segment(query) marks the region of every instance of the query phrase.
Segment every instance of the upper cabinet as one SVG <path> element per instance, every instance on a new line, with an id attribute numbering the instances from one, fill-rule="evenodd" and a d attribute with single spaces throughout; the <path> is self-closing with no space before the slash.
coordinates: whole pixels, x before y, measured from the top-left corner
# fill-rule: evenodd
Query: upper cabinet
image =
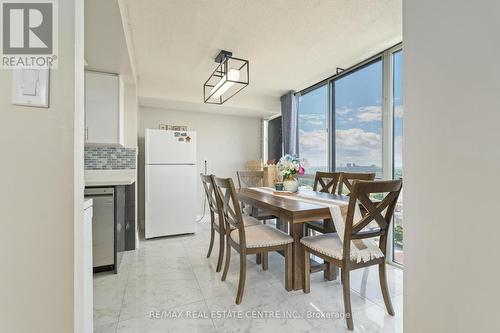
<path id="1" fill-rule="evenodd" d="M 115 74 L 91 71 L 85 71 L 85 121 L 86 125 L 85 132 L 85 140 L 86 144 L 119 145 L 123 145 L 123 116 L 120 89 L 121 85 L 119 76 Z"/>

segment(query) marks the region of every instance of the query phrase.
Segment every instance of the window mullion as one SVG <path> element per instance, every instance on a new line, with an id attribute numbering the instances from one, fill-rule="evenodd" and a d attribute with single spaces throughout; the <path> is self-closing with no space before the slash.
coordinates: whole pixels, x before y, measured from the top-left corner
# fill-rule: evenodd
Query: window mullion
<path id="1" fill-rule="evenodd" d="M 383 179 L 393 179 L 393 93 L 392 88 L 393 82 L 393 70 L 391 52 L 386 51 L 383 56 L 383 73 L 382 78 L 383 82 L 382 119 L 383 132 L 382 139 L 383 140 L 382 149 L 383 159 L 382 157 Z"/>
<path id="2" fill-rule="evenodd" d="M 329 128 L 328 132 L 329 145 L 328 149 L 329 159 L 329 170 L 334 173 L 336 168 L 335 151 L 335 114 L 334 85 L 334 80 L 328 83 L 329 88 L 328 99 L 329 115 L 329 119 L 328 124 Z"/>

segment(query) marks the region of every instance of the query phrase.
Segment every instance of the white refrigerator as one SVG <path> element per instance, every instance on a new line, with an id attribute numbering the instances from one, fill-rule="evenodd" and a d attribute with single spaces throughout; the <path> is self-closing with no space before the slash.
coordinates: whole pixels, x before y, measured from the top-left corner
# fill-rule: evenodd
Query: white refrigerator
<path id="1" fill-rule="evenodd" d="M 196 132 L 188 131 L 170 131 L 151 129 L 146 129 L 145 136 L 145 238 L 150 238 L 190 233 L 195 233 L 197 196 L 196 136 Z"/>

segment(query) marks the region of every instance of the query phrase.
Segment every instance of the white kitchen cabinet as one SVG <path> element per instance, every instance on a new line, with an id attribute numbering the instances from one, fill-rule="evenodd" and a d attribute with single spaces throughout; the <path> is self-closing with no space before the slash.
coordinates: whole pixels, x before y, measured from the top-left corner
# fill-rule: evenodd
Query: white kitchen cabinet
<path id="1" fill-rule="evenodd" d="M 117 74 L 113 74 L 93 71 L 85 71 L 85 121 L 86 125 L 85 132 L 85 144 L 123 145 L 123 131 L 122 127 L 123 118 L 120 92 L 121 88 L 120 78 Z"/>

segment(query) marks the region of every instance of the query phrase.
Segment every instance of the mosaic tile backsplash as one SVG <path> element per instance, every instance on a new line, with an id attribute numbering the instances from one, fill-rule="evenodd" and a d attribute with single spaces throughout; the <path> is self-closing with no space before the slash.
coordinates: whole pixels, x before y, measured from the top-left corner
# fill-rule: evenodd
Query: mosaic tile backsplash
<path id="1" fill-rule="evenodd" d="M 84 162 L 86 170 L 113 170 L 132 169 L 136 169 L 136 156 L 137 158 L 136 148 L 110 147 L 85 147 Z"/>

